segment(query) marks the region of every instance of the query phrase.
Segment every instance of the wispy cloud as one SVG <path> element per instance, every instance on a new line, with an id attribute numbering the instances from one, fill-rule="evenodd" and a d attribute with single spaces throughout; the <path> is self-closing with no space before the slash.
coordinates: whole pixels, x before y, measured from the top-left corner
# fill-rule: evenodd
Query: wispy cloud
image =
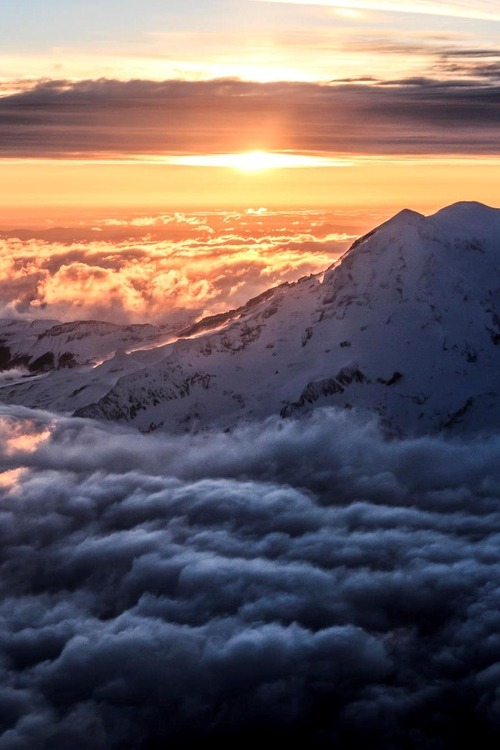
<path id="1" fill-rule="evenodd" d="M 481 20 L 500 21 L 500 13 L 497 3 L 485 1 L 477 2 L 473 5 L 467 2 L 436 2 L 432 0 L 413 0 L 413 2 L 407 2 L 399 0 L 307 0 L 255 0 L 259 2 L 266 2 L 312 6 L 324 6 L 341 9 L 352 10 L 378 11 L 395 13 L 418 14 Z"/>

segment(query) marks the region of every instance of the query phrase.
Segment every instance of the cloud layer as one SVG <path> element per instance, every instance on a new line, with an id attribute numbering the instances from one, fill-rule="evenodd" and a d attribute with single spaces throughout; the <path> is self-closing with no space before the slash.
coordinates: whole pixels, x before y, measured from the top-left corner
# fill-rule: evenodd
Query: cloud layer
<path id="1" fill-rule="evenodd" d="M 472 728 L 479 747 L 492 748 L 498 745 L 499 604 L 500 586 L 499 439 L 452 443 L 430 438 L 397 442 L 383 441 L 374 423 L 363 423 L 352 414 L 318 411 L 306 422 L 272 420 L 227 434 L 208 434 L 192 437 L 148 436 L 16 408 L 1 407 L 3 489 L 0 629 L 2 750 L 53 748 L 187 748 L 212 739 L 226 748 L 244 740 L 253 742 L 299 740 L 304 747 L 420 748 L 455 748 L 463 732 Z"/>
<path id="2" fill-rule="evenodd" d="M 181 324 L 203 314 L 216 314 L 238 306 L 274 285 L 326 269 L 346 248 L 355 237 L 338 231 L 345 221 L 325 212 L 283 213 L 255 209 L 245 213 L 169 214 L 121 219 L 99 219 L 90 227 L 57 228 L 39 231 L 21 230 L 0 234 L 0 317 L 33 316 L 64 320 L 101 319 L 119 323 L 149 320 Z"/>
<path id="3" fill-rule="evenodd" d="M 435 67 L 439 74 L 444 72 L 456 79 L 442 82 L 421 77 L 381 84 L 369 79 L 328 85 L 291 83 L 260 84 L 229 80 L 195 82 L 179 81 L 156 82 L 143 80 L 123 82 L 112 80 L 85 81 L 76 83 L 60 80 L 42 81 L 16 93 L 0 98 L 0 157 L 122 158 L 174 154 L 239 152 L 257 147 L 272 149 L 321 153 L 388 154 L 496 154 L 500 96 L 498 54 L 485 50 L 452 50 L 444 47 L 436 52 Z M 379 40 L 375 45 L 387 47 L 387 43 Z M 359 52 L 373 53 L 361 45 Z"/>

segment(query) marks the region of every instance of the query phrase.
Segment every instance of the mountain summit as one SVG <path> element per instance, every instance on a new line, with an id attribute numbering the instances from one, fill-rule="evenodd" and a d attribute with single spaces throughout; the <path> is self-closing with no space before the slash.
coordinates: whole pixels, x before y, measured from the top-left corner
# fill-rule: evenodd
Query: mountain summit
<path id="1" fill-rule="evenodd" d="M 66 387 L 56 407 L 76 410 L 76 415 L 136 424 L 143 432 L 160 428 L 176 431 L 210 427 L 231 428 L 236 422 L 279 414 L 286 417 L 304 414 L 317 407 L 329 405 L 375 412 L 392 433 L 416 434 L 448 430 L 488 430 L 500 424 L 500 398 L 498 394 L 498 374 L 500 370 L 500 211 L 477 203 L 456 203 L 428 217 L 406 209 L 360 239 L 325 273 L 275 288 L 234 314 L 223 317 L 219 327 L 165 344 L 128 354 L 122 353 L 92 370 L 92 379 L 75 367 L 56 377 L 72 381 L 71 393 L 79 392 L 77 402 Z M 36 406 L 50 406 L 51 373 L 28 388 L 25 382 L 1 390 L 5 400 Z"/>

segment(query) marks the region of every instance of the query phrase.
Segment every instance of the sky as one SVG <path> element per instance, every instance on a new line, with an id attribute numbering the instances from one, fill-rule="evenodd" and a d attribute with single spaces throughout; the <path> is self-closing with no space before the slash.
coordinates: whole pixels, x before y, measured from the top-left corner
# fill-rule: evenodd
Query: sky
<path id="1" fill-rule="evenodd" d="M 121 208 L 176 210 L 244 208 L 263 206 L 275 208 L 338 208 L 381 207 L 387 212 L 405 206 L 430 211 L 457 200 L 476 199 L 496 206 L 499 202 L 497 134 L 500 114 L 499 61 L 500 14 L 497 2 L 422 2 L 238 0 L 151 0 L 147 3 L 136 0 L 21 0 L 3 5 L 0 35 L 0 223 L 22 222 L 42 211 L 76 213 L 100 206 L 115 210 Z"/>

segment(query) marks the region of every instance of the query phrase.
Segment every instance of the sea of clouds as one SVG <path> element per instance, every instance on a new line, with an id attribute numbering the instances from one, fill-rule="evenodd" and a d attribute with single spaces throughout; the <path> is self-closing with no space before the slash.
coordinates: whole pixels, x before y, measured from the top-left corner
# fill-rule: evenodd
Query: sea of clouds
<path id="1" fill-rule="evenodd" d="M 106 218 L 67 227 L 55 226 L 39 230 L 24 229 L 0 231 L 0 318 L 46 318 L 64 321 L 94 319 L 123 323 L 162 323 L 185 324 L 205 315 L 217 314 L 239 306 L 275 285 L 325 270 L 344 252 L 356 236 L 359 220 L 351 219 L 350 234 L 339 231 L 340 219 L 332 212 L 297 212 L 292 216 L 287 212 L 248 209 L 244 212 L 176 213 L 130 218 Z"/>
<path id="2" fill-rule="evenodd" d="M 350 413 L 319 409 L 303 421 L 272 419 L 224 433 L 205 433 L 193 436 L 143 435 L 129 429 L 0 405 L 1 472 L 0 477 L 1 598 L 0 609 L 0 750 L 23 750 L 195 748 L 211 739 L 227 749 L 239 743 L 298 741 L 304 748 L 455 749 L 465 731 L 473 732 L 477 748 L 497 748 L 500 735 L 500 436 L 453 441 L 435 437 L 392 441 L 383 438 L 376 424 Z"/>

